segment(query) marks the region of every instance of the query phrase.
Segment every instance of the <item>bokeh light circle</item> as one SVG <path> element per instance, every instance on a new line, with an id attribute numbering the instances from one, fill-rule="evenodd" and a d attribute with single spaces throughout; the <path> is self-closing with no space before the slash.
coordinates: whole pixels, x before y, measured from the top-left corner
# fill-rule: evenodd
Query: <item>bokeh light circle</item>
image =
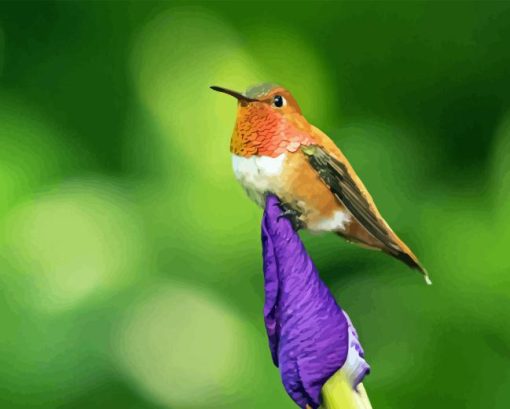
<path id="1" fill-rule="evenodd" d="M 228 106 L 225 99 L 209 90 L 209 86 L 216 83 L 243 90 L 249 83 L 262 81 L 264 77 L 257 69 L 257 65 L 240 45 L 237 34 L 224 22 L 213 14 L 203 9 L 190 8 L 172 10 L 159 14 L 140 31 L 134 44 L 131 59 L 131 70 L 134 83 L 142 102 L 150 111 L 164 131 L 165 148 L 171 156 L 177 149 L 185 155 L 189 163 L 207 170 L 207 176 L 213 180 L 230 174 L 229 138 L 234 122 L 236 105 L 233 99 Z"/>
<path id="2" fill-rule="evenodd" d="M 144 251 L 143 236 L 140 223 L 129 201 L 123 196 L 122 191 L 110 183 L 91 178 L 67 183 L 43 193 L 13 209 L 6 221 L 6 240 L 10 250 L 11 262 L 19 273 L 30 276 L 30 287 L 25 290 L 35 292 L 33 299 L 38 308 L 49 311 L 58 311 L 70 308 L 98 292 L 114 290 L 131 281 L 135 275 Z"/>
<path id="3" fill-rule="evenodd" d="M 173 282 L 167 282 L 147 292 L 138 303 L 128 310 L 114 337 L 114 349 L 120 369 L 148 399 L 166 407 L 226 407 L 243 398 L 243 386 L 249 389 L 250 379 L 253 379 L 253 354 L 249 343 L 250 337 L 239 316 L 216 298 L 198 289 Z"/>

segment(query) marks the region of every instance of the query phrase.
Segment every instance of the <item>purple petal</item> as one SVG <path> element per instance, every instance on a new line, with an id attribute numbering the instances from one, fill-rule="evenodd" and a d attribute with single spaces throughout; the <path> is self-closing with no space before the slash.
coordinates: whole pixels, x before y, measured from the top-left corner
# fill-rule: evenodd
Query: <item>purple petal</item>
<path id="1" fill-rule="evenodd" d="M 275 313 L 278 291 L 278 268 L 276 264 L 276 259 L 274 255 L 274 250 L 271 238 L 264 229 L 264 223 L 262 227 L 263 253 L 264 267 L 265 295 L 264 315 L 266 330 L 268 335 L 271 353 L 274 364 L 278 367 L 278 359 L 277 355 L 278 343 L 278 338 Z"/>
<path id="2" fill-rule="evenodd" d="M 348 317 L 341 309 L 325 284 L 320 280 L 317 270 L 298 236 L 287 219 L 282 217 L 278 199 L 270 194 L 266 200 L 266 206 L 262 223 L 262 234 L 264 265 L 265 293 L 264 317 L 273 361 L 280 369 L 284 387 L 293 400 L 303 409 L 307 404 L 316 409 L 321 403 L 321 388 L 328 379 L 347 362 L 345 368 L 353 382 L 353 388 L 358 384 L 369 369 L 363 358 L 363 353 L 355 331 Z"/>
<path id="3" fill-rule="evenodd" d="M 370 371 L 370 367 L 364 358 L 364 352 L 359 340 L 357 332 L 354 327 L 346 311 L 342 311 L 348 323 L 349 339 L 349 349 L 347 358 L 342 369 L 347 375 L 348 379 L 350 379 L 352 386 L 356 389 L 363 379 Z"/>

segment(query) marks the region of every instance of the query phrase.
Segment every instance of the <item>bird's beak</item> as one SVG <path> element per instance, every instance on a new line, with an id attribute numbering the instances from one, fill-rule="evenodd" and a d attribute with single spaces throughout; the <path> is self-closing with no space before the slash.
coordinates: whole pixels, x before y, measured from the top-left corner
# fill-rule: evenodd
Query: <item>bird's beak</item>
<path id="1" fill-rule="evenodd" d="M 232 96 L 236 98 L 238 101 L 243 102 L 251 102 L 258 101 L 257 99 L 253 99 L 245 96 L 240 93 L 222 87 L 216 86 L 209 87 L 213 90 L 227 94 Z"/>

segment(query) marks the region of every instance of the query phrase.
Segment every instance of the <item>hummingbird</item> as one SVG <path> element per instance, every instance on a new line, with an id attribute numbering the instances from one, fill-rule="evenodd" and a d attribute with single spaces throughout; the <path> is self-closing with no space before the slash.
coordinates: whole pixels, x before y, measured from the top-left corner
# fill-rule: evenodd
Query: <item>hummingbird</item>
<path id="1" fill-rule="evenodd" d="M 251 87 L 244 94 L 217 86 L 210 86 L 213 90 L 227 94 L 237 99 L 237 117 L 230 144 L 234 174 L 250 198 L 263 208 L 267 194 L 274 194 L 281 200 L 284 216 L 288 217 L 296 230 L 303 228 L 312 232 L 332 232 L 351 242 L 366 248 L 382 251 L 403 262 L 423 275 L 427 283 L 431 283 L 427 272 L 413 252 L 393 231 L 381 215 L 368 191 L 343 153 L 325 133 L 308 122 L 291 92 L 279 85 L 267 83 Z"/>

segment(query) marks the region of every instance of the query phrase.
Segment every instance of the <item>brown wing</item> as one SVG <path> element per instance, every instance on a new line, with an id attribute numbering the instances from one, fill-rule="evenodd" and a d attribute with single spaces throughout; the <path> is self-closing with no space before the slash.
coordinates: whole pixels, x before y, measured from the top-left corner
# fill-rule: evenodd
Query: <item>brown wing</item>
<path id="1" fill-rule="evenodd" d="M 319 176 L 337 198 L 368 231 L 372 235 L 390 249 L 400 250 L 397 244 L 390 236 L 388 229 L 372 210 L 368 201 L 363 194 L 350 175 L 345 165 L 330 155 L 321 147 L 314 145 L 303 149 L 304 153 L 308 156 L 309 162 L 314 169 L 318 172 Z"/>
<path id="2" fill-rule="evenodd" d="M 426 275 L 426 272 L 412 253 L 398 242 L 398 238 L 396 236 L 377 213 L 353 178 L 344 164 L 332 156 L 323 148 L 317 145 L 313 145 L 301 148 L 308 158 L 310 164 L 316 171 L 322 180 L 329 188 L 334 195 L 350 212 L 359 223 L 374 237 L 382 243 L 386 252 L 403 261 L 410 266 L 419 270 Z"/>

